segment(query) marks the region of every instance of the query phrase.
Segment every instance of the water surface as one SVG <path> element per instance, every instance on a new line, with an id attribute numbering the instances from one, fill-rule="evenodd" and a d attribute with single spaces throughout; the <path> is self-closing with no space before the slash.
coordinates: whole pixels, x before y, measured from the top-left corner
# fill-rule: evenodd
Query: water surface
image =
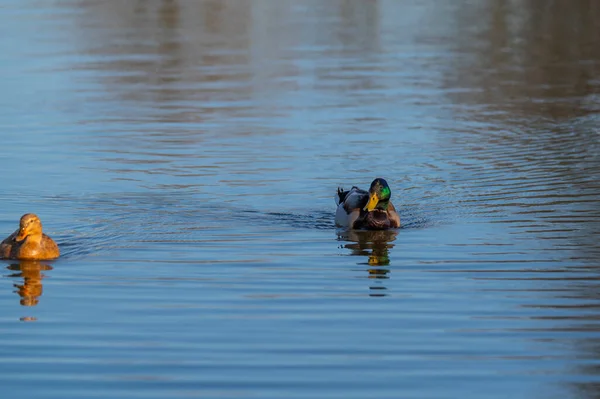
<path id="1" fill-rule="evenodd" d="M 4 77 L 0 105 L 2 183 L 0 229 L 6 236 L 15 229 L 22 213 L 36 212 L 64 255 L 53 262 L 3 261 L 0 284 L 0 385 L 10 398 L 144 397 L 371 398 L 577 398 L 598 397 L 600 353 L 599 300 L 600 176 L 600 9 L 593 0 L 567 2 L 519 1 L 248 1 L 6 1 L 0 14 L 0 63 Z M 404 227 L 391 232 L 347 232 L 333 226 L 335 188 L 367 185 L 377 176 L 387 178 Z"/>

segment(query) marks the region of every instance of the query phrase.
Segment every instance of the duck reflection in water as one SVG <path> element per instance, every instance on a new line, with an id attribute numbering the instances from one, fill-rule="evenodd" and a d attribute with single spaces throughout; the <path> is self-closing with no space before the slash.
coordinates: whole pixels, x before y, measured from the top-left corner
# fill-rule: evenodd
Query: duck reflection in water
<path id="1" fill-rule="evenodd" d="M 338 240 L 348 242 L 341 247 L 351 249 L 351 255 L 356 256 L 366 257 L 368 261 L 357 263 L 360 265 L 367 265 L 368 279 L 377 279 L 377 282 L 369 287 L 371 291 L 369 296 L 387 296 L 385 292 L 386 288 L 383 284 L 384 280 L 389 279 L 390 270 L 386 267 L 390 264 L 389 249 L 394 247 L 393 242 L 398 234 L 398 230 L 348 230 L 348 231 L 338 231 Z"/>
<path id="2" fill-rule="evenodd" d="M 42 280 L 45 276 L 41 271 L 52 270 L 52 266 L 38 261 L 27 261 L 23 260 L 12 264 L 7 267 L 10 270 L 18 272 L 10 275 L 9 277 L 18 278 L 23 278 L 23 284 L 14 284 L 14 287 L 18 290 L 14 291 L 21 297 L 20 304 L 23 306 L 36 306 L 39 302 L 39 298 L 42 294 L 43 289 Z"/>

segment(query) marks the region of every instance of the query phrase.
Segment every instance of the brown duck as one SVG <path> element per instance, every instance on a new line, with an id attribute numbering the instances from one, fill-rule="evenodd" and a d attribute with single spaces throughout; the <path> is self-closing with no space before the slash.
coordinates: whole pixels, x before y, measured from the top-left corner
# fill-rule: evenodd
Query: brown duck
<path id="1" fill-rule="evenodd" d="M 60 254 L 57 244 L 48 236 L 42 233 L 42 225 L 40 220 L 36 214 L 26 214 L 21 217 L 19 229 L 13 233 L 0 244 L 0 259 L 7 259 L 32 260 L 45 260 L 58 258 Z"/>

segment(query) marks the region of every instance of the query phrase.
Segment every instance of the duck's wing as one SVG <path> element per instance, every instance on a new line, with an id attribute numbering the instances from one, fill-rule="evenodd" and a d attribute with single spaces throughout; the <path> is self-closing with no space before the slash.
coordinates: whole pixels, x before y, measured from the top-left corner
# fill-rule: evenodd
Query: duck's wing
<path id="1" fill-rule="evenodd" d="M 356 187 L 353 187 L 348 194 L 347 194 L 343 203 L 344 209 L 349 213 L 358 210 L 362 210 L 367 204 L 369 197 L 369 193 Z"/>
<path id="2" fill-rule="evenodd" d="M 42 250 L 48 257 L 48 259 L 54 258 L 58 258 L 60 255 L 60 251 L 58 246 L 54 240 L 45 234 L 43 234 L 42 243 Z"/>
<path id="3" fill-rule="evenodd" d="M 337 193 L 335 198 L 337 206 L 335 221 L 336 225 L 344 227 L 354 228 L 355 224 L 364 216 L 364 211 L 362 210 L 368 201 L 369 193 L 354 186 L 350 190 L 346 191 L 340 188 Z"/>
<path id="4" fill-rule="evenodd" d="M 0 245 L 2 245 L 11 244 L 15 242 L 15 239 L 19 232 L 19 229 L 18 229 L 10 235 L 0 243 Z"/>
<path id="5" fill-rule="evenodd" d="M 334 197 L 336 205 L 343 203 L 350 192 L 352 190 L 344 191 L 342 187 L 338 187 L 335 197 Z"/>
<path id="6" fill-rule="evenodd" d="M 346 191 L 340 188 L 338 190 L 336 197 L 335 197 L 337 206 L 342 204 L 347 213 L 349 213 L 356 209 L 362 209 L 366 205 L 368 201 L 369 195 L 367 191 L 362 190 L 355 186 L 353 186 L 350 190 Z"/>
<path id="7" fill-rule="evenodd" d="M 16 244 L 15 239 L 18 234 L 19 230 L 17 229 L 15 232 L 10 235 L 0 243 L 0 258 L 2 258 L 6 259 L 10 258 L 13 246 Z"/>

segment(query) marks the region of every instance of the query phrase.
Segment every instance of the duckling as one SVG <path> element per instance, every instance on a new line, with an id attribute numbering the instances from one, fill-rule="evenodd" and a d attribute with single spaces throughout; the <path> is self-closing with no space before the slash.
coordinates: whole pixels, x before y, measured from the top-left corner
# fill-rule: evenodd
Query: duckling
<path id="1" fill-rule="evenodd" d="M 391 196 L 391 190 L 387 182 L 381 178 L 376 178 L 371 184 L 368 192 L 360 189 L 354 185 L 348 192 L 339 187 L 335 199 L 337 205 L 338 205 L 335 218 L 336 225 L 347 228 L 356 229 L 382 230 L 400 227 L 400 218 L 393 205 L 390 200 Z"/>
<path id="2" fill-rule="evenodd" d="M 42 225 L 40 220 L 37 215 L 29 213 L 22 216 L 20 220 L 20 227 L 6 239 L 0 243 L 0 259 L 38 260 L 46 260 L 58 258 L 60 254 L 57 244 L 48 236 L 42 233 Z"/>

